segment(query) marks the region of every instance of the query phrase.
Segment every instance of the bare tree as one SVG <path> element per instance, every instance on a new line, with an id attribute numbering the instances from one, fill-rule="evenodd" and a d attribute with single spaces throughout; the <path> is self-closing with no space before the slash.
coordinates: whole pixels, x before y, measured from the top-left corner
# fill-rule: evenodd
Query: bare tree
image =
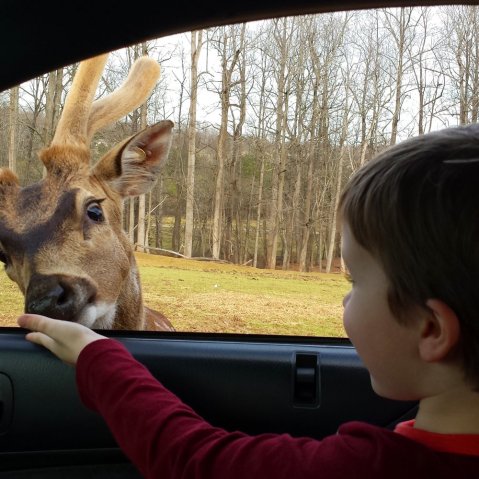
<path id="1" fill-rule="evenodd" d="M 44 75 L 34 79 L 31 81 L 22 85 L 18 95 L 22 97 L 22 110 L 19 114 L 19 135 L 23 140 L 19 154 L 21 157 L 18 173 L 24 180 L 26 184 L 40 179 L 42 175 L 43 169 L 39 163 L 36 156 L 36 150 L 44 145 L 42 138 L 42 125 L 44 109 L 44 97 L 46 76 Z"/>
<path id="2" fill-rule="evenodd" d="M 301 236 L 301 241 L 299 257 L 299 270 L 302 272 L 309 270 L 308 253 L 311 232 L 313 228 L 312 213 L 313 185 L 313 180 L 315 159 L 318 153 L 318 144 L 316 134 L 319 117 L 319 100 L 318 95 L 320 78 L 316 76 L 317 71 L 313 68 L 311 73 L 312 81 L 312 99 L 310 105 L 311 116 L 310 120 L 306 162 L 307 166 L 306 185 L 304 201 L 302 207 Z M 311 39 L 308 46 L 313 50 L 312 55 L 314 59 L 314 44 Z"/>
<path id="3" fill-rule="evenodd" d="M 380 28 L 378 11 L 369 12 L 365 19 L 362 14 L 357 15 L 359 28 L 354 33 L 355 53 L 352 57 L 357 56 L 358 62 L 350 67 L 354 69 L 355 74 L 352 78 L 351 94 L 355 105 L 356 115 L 358 119 L 360 132 L 360 155 L 354 169 L 362 165 L 376 153 L 378 144 L 381 140 L 379 132 L 381 120 L 385 118 L 385 123 L 389 123 L 386 108 L 391 98 L 388 80 L 383 73 L 386 69 L 384 47 L 387 41 Z"/>
<path id="4" fill-rule="evenodd" d="M 259 80 L 257 83 L 258 88 L 256 105 L 252 105 L 252 110 L 257 112 L 257 117 L 254 124 L 254 149 L 257 160 L 260 164 L 259 167 L 260 171 L 259 176 L 257 199 L 256 220 L 255 236 L 253 258 L 253 266 L 258 267 L 258 258 L 261 227 L 263 216 L 263 192 L 265 173 L 267 151 L 266 150 L 266 91 L 269 74 L 268 70 L 269 60 L 268 56 L 260 54 L 256 72 L 254 76 Z M 265 32 L 260 31 L 254 43 L 260 44 L 265 35 Z"/>
<path id="5" fill-rule="evenodd" d="M 338 146 L 339 154 L 339 158 L 337 162 L 335 187 L 331 213 L 329 242 L 327 254 L 326 271 L 328 274 L 331 270 L 336 243 L 337 213 L 340 197 L 342 184 L 344 160 L 347 148 L 346 143 L 348 133 L 348 129 L 350 121 L 350 103 L 349 99 L 350 87 L 350 69 L 348 68 L 343 73 L 343 81 L 345 96 L 345 101 L 339 141 Z"/>
<path id="6" fill-rule="evenodd" d="M 242 191 L 240 170 L 241 166 L 240 161 L 241 145 L 244 125 L 246 118 L 246 49 L 245 36 L 246 24 L 242 23 L 239 29 L 238 36 L 233 37 L 234 48 L 239 54 L 237 62 L 236 77 L 231 79 L 230 117 L 232 124 L 232 145 L 231 158 L 227 165 L 227 192 L 225 200 L 224 241 L 224 255 L 227 260 L 239 263 L 243 255 L 243 240 L 241 210 Z"/>
<path id="7" fill-rule="evenodd" d="M 455 6 L 445 7 L 445 28 L 450 34 L 444 38 L 445 47 L 449 54 L 448 64 L 443 67 L 447 72 L 453 88 L 452 96 L 455 100 L 453 107 L 453 112 L 458 115 L 459 125 L 477 121 L 478 117 L 479 95 L 479 36 L 478 7 L 470 5 L 466 6 Z"/>
<path id="8" fill-rule="evenodd" d="M 18 131 L 19 109 L 19 86 L 16 86 L 10 89 L 9 114 L 9 137 L 8 160 L 8 165 L 9 169 L 16 173 L 17 169 L 17 153 Z"/>
<path id="9" fill-rule="evenodd" d="M 203 42 L 202 38 L 203 30 L 191 32 L 191 84 L 189 113 L 188 130 L 188 163 L 186 187 L 186 202 L 185 225 L 185 249 L 184 253 L 186 257 L 192 257 L 194 218 L 194 192 L 195 174 L 196 152 L 196 135 L 197 127 L 196 122 L 197 102 L 198 80 L 198 62 Z"/>
<path id="10" fill-rule="evenodd" d="M 218 37 L 216 43 L 221 60 L 221 86 L 219 94 L 220 96 L 221 112 L 220 127 L 218 136 L 217 157 L 217 167 L 215 193 L 212 238 L 212 257 L 219 260 L 221 246 L 223 219 L 224 197 L 224 184 L 225 166 L 227 151 L 228 121 L 228 117 L 230 105 L 230 94 L 232 86 L 232 75 L 238 61 L 240 50 L 235 50 L 231 48 L 232 38 L 230 34 L 236 26 L 222 27 L 218 30 Z"/>
<path id="11" fill-rule="evenodd" d="M 430 22 L 431 10 L 425 7 L 421 7 L 418 11 L 418 30 L 415 42 L 409 46 L 408 54 L 411 62 L 414 79 L 414 86 L 417 91 L 418 107 L 417 123 L 419 135 L 431 130 L 433 120 L 437 115 L 438 102 L 443 95 L 445 88 L 445 75 L 440 69 L 435 53 L 440 48 L 431 32 Z"/>
<path id="12" fill-rule="evenodd" d="M 60 111 L 61 101 L 63 90 L 63 75 L 64 69 L 60 68 L 49 73 L 48 78 L 46 98 L 45 109 L 45 118 L 43 132 L 43 144 L 48 145 L 53 137 L 54 130 Z"/>
<path id="13" fill-rule="evenodd" d="M 415 38 L 415 28 L 416 24 L 413 17 L 413 13 L 414 9 L 410 7 L 402 7 L 398 10 L 394 9 L 387 9 L 383 11 L 387 28 L 394 42 L 395 50 L 392 59 L 394 66 L 394 99 L 392 111 L 390 144 L 393 145 L 397 142 L 398 127 L 404 95 L 404 75 L 410 66 L 410 62 L 406 54 Z"/>
<path id="14" fill-rule="evenodd" d="M 289 44 L 293 27 L 293 20 L 288 18 L 274 19 L 272 24 L 273 34 L 276 49 L 273 54 L 278 59 L 275 74 L 275 79 L 277 91 L 277 98 L 275 107 L 276 119 L 274 141 L 274 161 L 272 167 L 271 192 L 270 212 L 267 221 L 267 247 L 266 268 L 275 269 L 279 234 L 282 221 L 283 192 L 286 169 L 287 150 L 286 137 L 286 126 L 287 120 L 289 79 L 288 74 Z"/>

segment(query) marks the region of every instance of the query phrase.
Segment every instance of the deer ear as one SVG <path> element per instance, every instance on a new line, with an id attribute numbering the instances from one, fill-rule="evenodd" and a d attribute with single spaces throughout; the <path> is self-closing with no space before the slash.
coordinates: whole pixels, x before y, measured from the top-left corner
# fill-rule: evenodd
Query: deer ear
<path id="1" fill-rule="evenodd" d="M 153 185 L 161 168 L 166 161 L 171 144 L 173 121 L 162 121 L 152 126 L 147 128 L 110 150 L 94 167 L 92 173 L 96 177 L 108 182 L 112 188 L 118 192 L 122 197 L 141 195 L 149 191 Z"/>

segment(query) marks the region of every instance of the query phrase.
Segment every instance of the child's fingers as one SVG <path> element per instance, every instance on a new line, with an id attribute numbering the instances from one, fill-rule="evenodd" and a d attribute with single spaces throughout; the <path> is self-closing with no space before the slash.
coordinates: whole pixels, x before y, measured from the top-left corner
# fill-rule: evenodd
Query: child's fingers
<path id="1" fill-rule="evenodd" d="M 54 339 L 47 335 L 40 332 L 31 332 L 26 335 L 26 339 L 31 342 L 44 347 L 56 356 L 61 360 L 67 364 L 71 365 L 75 365 L 78 357 L 79 352 L 74 349 L 70 348 L 67 344 L 64 344 Z"/>
<path id="2" fill-rule="evenodd" d="M 24 314 L 18 318 L 17 322 L 22 327 L 31 330 L 26 336 L 26 339 L 36 344 L 43 346 L 63 361 L 72 365 L 76 364 L 79 355 L 83 348 L 91 342 L 101 339 L 105 339 L 105 337 L 98 334 L 86 327 L 76 323 L 58 320 L 38 315 L 30 314 Z"/>
<path id="3" fill-rule="evenodd" d="M 26 314 L 19 317 L 17 321 L 20 326 L 30 330 L 35 331 L 45 332 L 48 327 L 48 318 L 39 315 L 33 314 Z"/>
<path id="4" fill-rule="evenodd" d="M 39 315 L 31 314 L 26 314 L 19 317 L 17 321 L 20 326 L 30 330 L 43 333 L 48 336 L 54 339 L 60 338 L 66 332 L 62 330 L 66 329 L 65 328 L 64 322 L 43 316 Z"/>
<path id="5" fill-rule="evenodd" d="M 51 351 L 55 348 L 56 343 L 57 342 L 48 336 L 40 332 L 31 332 L 26 335 L 26 339 L 31 342 L 45 347 L 46 348 Z"/>
<path id="6" fill-rule="evenodd" d="M 32 324 L 33 320 L 32 316 L 28 315 L 21 315 L 21 316 L 17 318 L 17 322 L 20 327 L 27 329 L 32 329 Z"/>

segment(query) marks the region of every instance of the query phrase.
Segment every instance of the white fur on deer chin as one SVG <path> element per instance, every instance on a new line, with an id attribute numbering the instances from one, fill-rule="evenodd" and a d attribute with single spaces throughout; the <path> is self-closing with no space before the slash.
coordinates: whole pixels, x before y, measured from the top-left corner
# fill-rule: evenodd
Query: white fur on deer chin
<path id="1" fill-rule="evenodd" d="M 114 303 L 110 303 L 98 302 L 100 303 L 90 304 L 85 307 L 80 316 L 80 318 L 77 322 L 89 328 L 96 329 L 112 329 L 113 324 L 116 313 L 116 306 Z"/>

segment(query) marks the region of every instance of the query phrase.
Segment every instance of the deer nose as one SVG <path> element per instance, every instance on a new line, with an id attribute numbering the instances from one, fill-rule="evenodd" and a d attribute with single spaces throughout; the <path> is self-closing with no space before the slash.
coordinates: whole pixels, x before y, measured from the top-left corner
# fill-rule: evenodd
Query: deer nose
<path id="1" fill-rule="evenodd" d="M 86 278 L 63 275 L 46 275 L 34 274 L 30 280 L 25 297 L 25 312 L 30 313 L 39 314 L 62 320 L 75 321 L 78 314 L 87 304 L 92 303 L 96 294 L 96 288 L 94 284 Z"/>

